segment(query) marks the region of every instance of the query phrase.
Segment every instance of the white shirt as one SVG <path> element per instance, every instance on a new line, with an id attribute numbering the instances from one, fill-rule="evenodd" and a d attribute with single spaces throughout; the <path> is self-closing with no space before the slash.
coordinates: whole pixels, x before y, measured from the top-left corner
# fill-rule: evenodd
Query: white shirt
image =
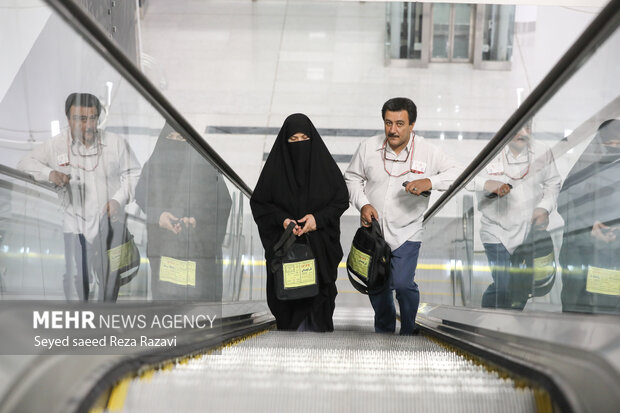
<path id="1" fill-rule="evenodd" d="M 344 175 L 350 196 L 350 201 L 359 211 L 365 204 L 370 204 L 377 210 L 384 237 L 391 249 L 395 250 L 407 241 L 421 241 L 423 232 L 423 215 L 429 204 L 429 198 L 407 193 L 402 185 L 406 181 L 410 181 L 427 178 L 431 181 L 433 190 L 447 190 L 461 171 L 457 163 L 439 149 L 428 143 L 420 136 L 415 136 L 397 156 L 391 149 L 384 136 L 380 135 L 364 140 L 360 145 Z M 403 162 L 395 162 L 388 159 L 395 159 Z M 384 160 L 384 151 L 388 160 Z"/>
<path id="2" fill-rule="evenodd" d="M 49 175 L 52 169 L 71 176 L 70 182 L 58 192 L 65 211 L 63 226 L 66 233 L 82 234 L 91 243 L 99 231 L 99 222 L 103 214 L 104 205 L 110 200 L 115 199 L 122 208 L 133 199 L 135 186 L 140 174 L 140 166 L 135 155 L 125 140 L 117 135 L 100 131 L 100 143 L 87 148 L 78 140 L 72 141 L 67 130 L 38 146 L 18 163 L 17 168 L 32 175 L 36 180 L 49 182 Z"/>
<path id="3" fill-rule="evenodd" d="M 549 213 L 555 208 L 558 195 L 560 190 L 561 178 L 556 167 L 552 154 L 548 147 L 531 139 L 529 144 L 522 152 L 515 156 L 507 145 L 493 161 L 474 179 L 475 189 L 477 191 L 478 207 L 482 214 L 480 234 L 482 243 L 502 243 L 511 255 L 516 248 L 524 242 L 532 227 L 532 215 L 535 208 L 543 208 Z M 483 189 L 486 181 L 491 179 L 512 185 L 512 189 L 506 196 L 489 199 Z"/>

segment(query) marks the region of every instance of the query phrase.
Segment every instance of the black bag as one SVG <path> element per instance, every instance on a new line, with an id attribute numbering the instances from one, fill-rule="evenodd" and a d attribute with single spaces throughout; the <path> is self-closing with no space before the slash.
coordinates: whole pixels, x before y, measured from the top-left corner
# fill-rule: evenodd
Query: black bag
<path id="1" fill-rule="evenodd" d="M 379 223 L 374 218 L 370 227 L 360 227 L 355 234 L 347 260 L 347 270 L 349 279 L 353 286 L 360 292 L 364 294 L 376 294 L 381 292 L 388 286 L 390 271 L 391 249 L 384 239 Z"/>
<path id="2" fill-rule="evenodd" d="M 317 295 L 319 290 L 317 278 L 317 270 L 315 257 L 309 244 L 307 236 L 305 236 L 305 244 L 295 242 L 297 238 L 293 233 L 295 223 L 291 222 L 279 240 L 274 247 L 274 256 L 271 262 L 270 269 L 274 276 L 276 297 L 280 300 L 294 300 L 304 298 L 313 297 Z"/>
<path id="3" fill-rule="evenodd" d="M 118 296 L 120 287 L 130 282 L 137 275 L 140 265 L 140 252 L 135 244 L 133 235 L 127 229 L 126 222 L 122 221 L 113 222 L 104 217 L 100 223 L 101 236 L 95 240 L 94 249 L 96 252 L 95 262 L 96 270 L 100 285 L 100 291 L 99 298 L 107 302 L 115 302 Z"/>

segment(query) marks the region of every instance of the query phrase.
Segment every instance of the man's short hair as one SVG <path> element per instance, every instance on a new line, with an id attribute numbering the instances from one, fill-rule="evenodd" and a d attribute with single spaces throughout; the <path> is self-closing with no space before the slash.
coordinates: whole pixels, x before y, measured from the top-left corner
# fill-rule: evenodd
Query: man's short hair
<path id="1" fill-rule="evenodd" d="M 92 94 L 86 93 L 71 93 L 67 98 L 65 104 L 65 112 L 68 119 L 70 110 L 71 106 L 90 107 L 95 107 L 97 111 L 97 115 L 99 116 L 101 112 L 101 104 L 98 98 Z"/>
<path id="2" fill-rule="evenodd" d="M 387 100 L 382 108 L 382 118 L 385 119 L 385 115 L 386 111 L 398 112 L 403 110 L 407 110 L 409 121 L 409 125 L 415 122 L 417 118 L 417 108 L 412 100 L 404 97 L 397 97 Z"/>

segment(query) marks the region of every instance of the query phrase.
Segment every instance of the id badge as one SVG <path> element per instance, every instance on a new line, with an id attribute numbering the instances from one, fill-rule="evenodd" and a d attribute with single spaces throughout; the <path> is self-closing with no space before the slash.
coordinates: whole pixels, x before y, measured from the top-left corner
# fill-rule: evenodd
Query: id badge
<path id="1" fill-rule="evenodd" d="M 69 166 L 69 159 L 67 154 L 66 153 L 62 153 L 57 155 L 57 165 L 61 167 L 64 167 Z"/>
<path id="2" fill-rule="evenodd" d="M 489 175 L 503 175 L 504 173 L 504 167 L 503 163 L 499 162 L 493 162 L 486 167 L 486 170 Z"/>
<path id="3" fill-rule="evenodd" d="M 426 171 L 427 164 L 426 163 L 422 161 L 418 161 L 414 160 L 412 164 L 411 171 L 412 172 L 416 174 L 424 174 Z"/>

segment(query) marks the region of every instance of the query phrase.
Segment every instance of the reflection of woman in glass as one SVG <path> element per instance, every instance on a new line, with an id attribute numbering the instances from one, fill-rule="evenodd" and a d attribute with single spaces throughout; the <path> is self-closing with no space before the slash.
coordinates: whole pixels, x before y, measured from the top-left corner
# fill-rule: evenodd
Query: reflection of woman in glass
<path id="1" fill-rule="evenodd" d="M 231 199 L 221 174 L 176 132 L 167 123 L 161 132 L 152 155 L 145 165 L 136 188 L 136 200 L 147 216 L 147 227 L 148 235 L 147 252 L 152 272 L 152 294 L 154 299 L 196 299 L 213 301 L 222 300 L 222 271 L 221 264 L 222 246 L 231 205 Z"/>
<path id="2" fill-rule="evenodd" d="M 274 290 L 274 277 L 267 264 L 267 298 L 269 306 L 276 319 L 278 329 L 293 330 L 334 331 L 332 318 L 335 305 L 337 268 L 343 254 L 340 242 L 340 217 L 348 207 L 348 194 L 342 174 L 309 118 L 302 114 L 293 114 L 285 120 L 263 169 L 251 200 L 252 212 L 258 227 L 268 264 L 273 257 L 273 246 L 291 221 L 296 222 L 294 232 L 298 237 L 306 233 L 317 263 L 319 290 L 318 296 L 297 300 L 285 301 L 277 299 Z"/>
<path id="3" fill-rule="evenodd" d="M 563 185 L 558 202 L 558 210 L 565 222 L 563 241 L 560 257 L 563 285 L 561 297 L 564 311 L 603 312 L 620 312 L 620 211 L 618 207 L 620 200 L 620 120 L 609 120 L 601 124 L 597 133 L 571 170 Z"/>

